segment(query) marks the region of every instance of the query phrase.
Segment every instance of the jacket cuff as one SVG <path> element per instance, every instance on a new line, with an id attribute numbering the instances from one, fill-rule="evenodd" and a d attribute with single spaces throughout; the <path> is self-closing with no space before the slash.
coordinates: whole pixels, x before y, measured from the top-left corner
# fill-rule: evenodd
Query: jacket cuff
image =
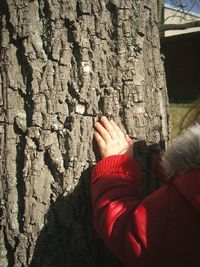
<path id="1" fill-rule="evenodd" d="M 140 168 L 136 161 L 132 158 L 126 155 L 112 155 L 114 156 L 110 156 L 103 159 L 96 164 L 92 170 L 92 174 L 91 177 L 92 181 L 93 181 L 102 176 L 114 173 L 121 173 L 134 176 L 135 177 L 140 177 L 141 173 Z"/>

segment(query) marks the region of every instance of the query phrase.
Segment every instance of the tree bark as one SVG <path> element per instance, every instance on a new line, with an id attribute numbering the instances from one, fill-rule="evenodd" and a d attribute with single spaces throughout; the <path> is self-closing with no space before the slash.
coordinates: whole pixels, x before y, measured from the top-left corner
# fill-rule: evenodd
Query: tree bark
<path id="1" fill-rule="evenodd" d="M 138 151 L 139 159 L 144 176 L 144 191 L 147 193 L 156 186 L 151 172 L 152 152 L 150 148 L 167 141 L 168 137 L 167 110 L 168 103 L 163 64 L 160 55 L 159 33 L 156 21 L 156 1 L 150 0 L 140 1 L 102 0 L 86 1 L 40 0 L 1 0 L 0 15 L 1 30 L 0 67 L 0 107 L 1 111 L 0 120 L 1 185 L 0 198 L 1 229 L 0 240 L 0 266 L 79 266 L 84 267 L 119 266 L 118 262 L 113 258 L 92 230 L 92 218 L 90 202 L 89 184 L 90 168 L 99 158 L 93 138 L 93 124 L 102 114 L 113 115 L 116 121 L 134 138 L 143 142 Z"/>
<path id="2" fill-rule="evenodd" d="M 159 24 L 163 24 L 164 22 L 164 0 L 157 0 L 157 14 L 158 22 Z"/>

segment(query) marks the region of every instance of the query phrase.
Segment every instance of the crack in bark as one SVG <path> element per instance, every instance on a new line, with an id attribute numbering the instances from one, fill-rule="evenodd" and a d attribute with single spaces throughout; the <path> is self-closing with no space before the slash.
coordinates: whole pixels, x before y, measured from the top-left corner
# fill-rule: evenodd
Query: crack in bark
<path id="1" fill-rule="evenodd" d="M 21 40 L 17 41 L 19 42 L 15 42 L 15 46 L 17 47 L 17 56 L 19 64 L 20 66 L 21 64 L 21 71 L 24 81 L 26 85 L 26 94 L 24 97 L 24 108 L 26 112 L 27 126 L 27 127 L 31 127 L 32 125 L 32 119 L 34 106 L 33 99 L 32 100 L 33 96 L 32 84 L 31 84 L 33 80 L 33 71 L 31 66 L 28 61 L 26 55 L 25 57 L 25 52 L 23 44 Z"/>
<path id="2" fill-rule="evenodd" d="M 72 56 L 73 54 L 72 61 L 72 66 L 76 64 L 77 68 L 77 79 L 79 82 L 79 87 L 80 89 L 83 85 L 83 76 L 81 72 L 81 65 L 82 57 L 81 48 L 79 44 L 76 40 L 75 36 L 75 32 L 76 28 L 74 24 L 74 21 L 70 21 L 69 19 L 65 19 L 64 25 L 67 29 L 68 41 L 71 45 L 72 43 Z M 74 58 L 74 62 L 73 60 Z"/>
<path id="3" fill-rule="evenodd" d="M 72 56 L 73 54 L 72 60 L 74 57 L 75 62 L 73 62 L 72 61 L 72 66 L 74 65 L 73 63 L 75 63 L 77 66 L 77 77 L 78 75 L 77 79 L 79 82 L 79 87 L 80 89 L 83 85 L 83 76 L 80 69 L 81 69 L 81 64 L 80 64 L 82 60 L 82 57 L 81 48 L 78 43 L 74 39 L 72 50 Z"/>
<path id="4" fill-rule="evenodd" d="M 42 38 L 43 44 L 43 48 L 48 58 L 52 60 L 52 57 L 50 56 L 51 52 L 50 50 L 51 46 L 49 46 L 50 37 L 51 29 L 50 19 L 51 17 L 51 12 L 49 6 L 48 1 L 44 1 L 38 0 L 39 6 L 38 10 L 40 18 L 42 22 L 42 28 L 43 30 L 41 38 Z M 43 3 L 43 7 L 42 5 Z"/>
<path id="5" fill-rule="evenodd" d="M 9 183 L 7 177 L 8 177 L 7 158 L 7 127 L 9 123 L 8 120 L 8 96 L 6 90 L 8 82 L 6 77 L 2 75 L 2 99 L 3 103 L 4 121 L 1 123 L 3 127 L 3 134 L 4 136 L 3 141 L 1 158 L 2 162 L 2 184 L 4 189 L 3 193 L 3 197 L 5 202 L 6 216 L 8 216 L 7 210 L 8 212 L 9 208 L 8 199 L 8 195 Z M 10 234 L 8 230 L 5 225 L 2 224 L 2 231 L 4 240 L 5 248 L 7 252 L 6 258 L 7 258 L 8 263 L 8 267 L 12 267 L 14 262 L 14 253 L 13 248 L 9 242 L 8 237 L 7 235 L 11 235 Z M 1 48 L 1 55 L 2 55 L 1 59 L 4 64 L 1 65 L 1 73 L 6 72 L 6 66 L 4 62 L 6 62 L 6 48 Z M 6 1 L 3 1 L 1 8 L 1 15 L 5 15 L 6 13 Z M 5 218 L 7 224 L 8 220 L 5 216 Z M 3 210 L 2 208 L 2 218 L 3 216 Z"/>
<path id="6" fill-rule="evenodd" d="M 74 21 L 70 21 L 70 20 L 66 18 L 64 24 L 68 31 L 67 32 L 68 42 L 71 43 L 75 42 L 74 32 L 76 29 L 75 24 L 74 26 Z"/>
<path id="7" fill-rule="evenodd" d="M 27 88 L 26 94 L 22 94 L 21 90 L 17 90 L 24 99 L 24 108 L 26 112 L 27 116 L 27 126 L 30 126 L 32 124 L 32 120 L 33 108 L 31 84 L 32 78 L 32 69 L 25 55 L 25 49 L 24 51 L 23 41 L 26 37 L 16 39 L 13 37 L 15 29 L 10 21 L 10 17 L 8 4 L 4 0 L 4 14 L 6 18 L 7 29 L 9 33 L 10 43 L 14 45 L 17 49 L 17 55 L 18 62 L 21 67 L 21 72 Z M 18 215 L 17 215 L 19 226 L 19 231 L 23 233 L 23 225 L 24 227 L 23 219 L 25 208 L 24 192 L 25 184 L 23 177 L 24 158 L 25 140 L 26 132 L 25 134 L 20 131 L 15 124 L 13 125 L 15 133 L 19 136 L 20 141 L 16 146 L 17 153 L 16 158 L 16 177 L 17 181 L 18 203 Z M 14 252 L 19 242 L 16 241 L 18 237 L 12 237 L 15 242 L 15 249 L 13 250 L 12 246 L 9 244 L 7 236 L 5 236 L 5 241 L 6 247 L 8 251 L 8 256 L 9 266 L 13 266 L 14 260 Z M 5 114 L 5 123 L 4 128 L 5 138 L 4 151 L 3 155 L 4 159 L 4 177 L 7 177 L 7 156 L 6 152 L 7 148 L 7 126 L 6 128 L 7 120 L 7 114 Z M 9 112 L 8 105 L 7 92 L 3 91 L 3 97 L 5 112 Z M 6 183 L 6 188 L 10 188 L 7 179 L 5 179 Z M 9 84 L 5 87 L 9 88 Z"/>
<path id="8" fill-rule="evenodd" d="M 24 167 L 25 157 L 24 153 L 26 144 L 26 134 L 22 133 L 20 133 L 20 130 L 14 124 L 15 133 L 18 134 L 20 140 L 16 148 L 17 152 L 16 159 L 16 176 L 17 182 L 18 202 L 18 216 L 19 230 L 22 234 L 23 233 L 24 223 L 25 203 L 24 194 L 25 196 L 25 184 L 23 172 Z"/>
<path id="9" fill-rule="evenodd" d="M 17 50 L 16 54 L 18 61 L 18 62 L 21 67 L 21 72 L 24 82 L 26 86 L 26 95 L 22 96 L 24 97 L 24 108 L 26 112 L 27 116 L 26 115 L 27 121 L 27 127 L 32 126 L 33 105 L 32 94 L 32 88 L 31 83 L 33 79 L 33 71 L 31 66 L 25 54 L 25 49 L 23 43 L 23 42 L 27 37 L 27 36 L 15 39 L 13 36 L 14 36 L 14 32 L 15 30 L 13 26 L 10 22 L 10 17 L 8 5 L 5 1 L 5 7 L 4 11 L 6 18 L 7 29 L 9 33 L 10 43 L 14 45 L 15 46 Z"/>
<path id="10" fill-rule="evenodd" d="M 12 247 L 9 242 L 7 235 L 7 230 L 4 225 L 3 229 L 4 241 L 5 247 L 7 251 L 7 255 L 8 265 L 7 267 L 13 267 L 14 265 L 14 251 Z"/>
<path id="11" fill-rule="evenodd" d="M 118 19 L 118 15 L 117 6 L 110 1 L 106 4 L 107 11 L 108 10 L 110 12 L 112 24 L 113 24 L 113 31 L 111 33 L 111 38 L 114 42 L 117 41 L 118 41 L 118 31 L 117 33 L 118 25 L 117 26 Z M 117 48 L 115 45 L 115 51 L 117 54 L 118 50 L 117 52 Z"/>
<path id="12" fill-rule="evenodd" d="M 84 12 L 81 7 L 81 1 L 78 0 L 76 4 L 76 8 L 77 18 L 78 18 L 84 15 L 89 15 L 87 16 L 91 15 L 90 12 Z"/>
<path id="13" fill-rule="evenodd" d="M 53 177 L 56 183 L 62 188 L 63 188 L 63 182 L 64 180 L 63 173 L 60 173 L 54 164 L 52 160 L 50 155 L 49 154 L 48 149 L 47 149 L 44 154 L 44 161 L 49 170 L 50 170 L 51 174 Z"/>

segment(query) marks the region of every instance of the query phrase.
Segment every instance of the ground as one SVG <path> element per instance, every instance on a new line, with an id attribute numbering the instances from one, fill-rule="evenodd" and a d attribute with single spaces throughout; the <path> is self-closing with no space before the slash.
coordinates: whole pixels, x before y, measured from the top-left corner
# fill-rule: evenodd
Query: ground
<path id="1" fill-rule="evenodd" d="M 169 107 L 170 121 L 170 140 L 171 140 L 176 137 L 181 130 L 186 127 L 191 123 L 192 123 L 194 119 L 197 115 L 199 111 L 198 106 L 199 106 L 199 102 L 200 100 L 196 101 L 192 101 L 183 103 L 170 103 Z"/>

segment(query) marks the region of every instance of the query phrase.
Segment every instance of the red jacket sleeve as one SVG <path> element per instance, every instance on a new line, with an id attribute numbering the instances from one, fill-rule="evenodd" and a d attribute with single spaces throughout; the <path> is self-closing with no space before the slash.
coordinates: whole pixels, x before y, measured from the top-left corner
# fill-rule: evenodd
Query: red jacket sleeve
<path id="1" fill-rule="evenodd" d="M 147 211 L 150 210 L 150 219 L 152 222 L 149 226 L 157 227 L 158 224 L 163 225 L 161 221 L 157 224 L 154 222 L 157 221 L 156 214 L 154 214 L 154 207 L 159 213 L 160 205 L 154 204 L 154 196 L 150 198 L 150 202 L 147 198 L 143 201 L 140 190 L 141 186 L 141 176 L 140 169 L 135 160 L 132 159 L 125 155 L 117 155 L 108 157 L 100 161 L 94 168 L 92 172 L 91 183 L 91 189 L 93 212 L 94 227 L 99 235 L 105 242 L 112 252 L 123 262 L 128 266 L 152 266 L 151 261 L 151 257 L 152 251 L 160 245 L 153 244 L 153 248 L 147 249 L 149 246 L 149 241 L 147 238 L 149 231 L 147 224 Z M 165 212 L 161 211 L 163 222 L 165 219 Z M 159 231 L 163 232 L 159 225 L 157 232 L 159 236 Z M 150 240 L 150 248 L 152 246 Z M 159 207 L 155 208 L 156 205 Z"/>

